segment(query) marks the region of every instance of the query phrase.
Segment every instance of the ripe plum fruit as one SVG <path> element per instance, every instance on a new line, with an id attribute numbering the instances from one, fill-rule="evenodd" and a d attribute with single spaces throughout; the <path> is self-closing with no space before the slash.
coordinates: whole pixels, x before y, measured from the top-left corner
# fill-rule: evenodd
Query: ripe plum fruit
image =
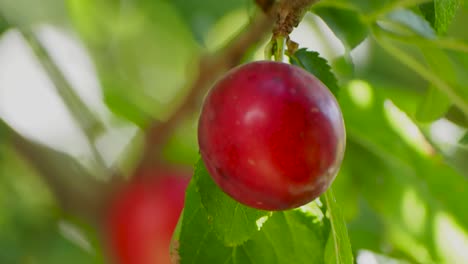
<path id="1" fill-rule="evenodd" d="M 242 65 L 230 71 L 216 83 L 205 99 L 198 125 L 198 140 L 202 159 L 214 181 L 226 193 L 239 202 L 252 207 L 265 210 L 286 210 L 306 204 L 324 193 L 336 176 L 342 161 L 345 149 L 345 130 L 341 110 L 335 98 L 325 85 L 320 82 L 316 77 L 299 67 L 283 63 L 267 61 L 261 61 Z"/>

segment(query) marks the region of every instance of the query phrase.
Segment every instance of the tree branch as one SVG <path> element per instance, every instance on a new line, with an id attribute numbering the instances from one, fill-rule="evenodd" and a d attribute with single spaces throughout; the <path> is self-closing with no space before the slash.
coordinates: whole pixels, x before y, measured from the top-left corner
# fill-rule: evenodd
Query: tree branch
<path id="1" fill-rule="evenodd" d="M 295 27 L 297 27 L 300 22 L 310 6 L 319 0 L 286 0 L 278 3 L 278 11 L 275 26 L 273 30 L 273 38 L 282 37 L 288 37 Z"/>
<path id="2" fill-rule="evenodd" d="M 68 109 L 83 131 L 88 137 L 93 138 L 96 131 L 103 130 L 103 125 L 88 108 L 87 105 L 83 102 L 79 96 L 74 90 L 52 58 L 46 49 L 35 35 L 34 33 L 29 30 L 19 28 L 18 30 L 29 45 L 34 54 L 52 81 L 59 95 L 65 103 Z"/>
<path id="3" fill-rule="evenodd" d="M 29 46 L 47 74 L 53 83 L 59 96 L 60 96 L 73 117 L 78 123 L 83 132 L 91 142 L 93 142 L 96 134 L 104 129 L 103 125 L 89 109 L 72 87 L 72 86 L 67 80 L 60 69 L 56 64 L 44 46 L 32 31 L 27 27 L 21 24 L 12 23 L 13 19 L 0 10 L 0 21 L 4 21 L 8 27 L 13 27 L 17 29 Z"/>
<path id="4" fill-rule="evenodd" d="M 62 99 L 74 119 L 78 124 L 87 139 L 93 154 L 96 163 L 100 170 L 104 170 L 104 162 L 101 157 L 94 144 L 95 139 L 98 134 L 104 130 L 104 126 L 89 109 L 72 87 L 52 58 L 46 49 L 32 31 L 21 27 L 17 27 L 22 36 L 26 40 L 34 54 L 53 83 L 58 94 Z"/>
<path id="5" fill-rule="evenodd" d="M 174 113 L 164 122 L 154 122 L 147 131 L 146 136 L 146 144 L 143 152 L 143 156 L 138 168 L 145 167 L 151 165 L 159 157 L 154 155 L 160 155 L 161 149 L 166 141 L 178 124 L 187 114 L 195 112 L 200 103 L 201 98 L 205 93 L 208 87 L 221 75 L 229 69 L 238 65 L 247 49 L 255 43 L 260 42 L 267 32 L 272 29 L 278 32 L 287 32 L 287 36 L 302 18 L 307 8 L 318 0 L 283 0 L 277 3 L 273 0 L 255 0 L 257 4 L 264 12 L 264 14 L 259 14 L 247 28 L 234 38 L 234 40 L 216 54 L 208 55 L 202 58 L 199 65 L 200 71 L 184 100 Z"/>
<path id="6" fill-rule="evenodd" d="M 97 166 L 99 170 L 103 171 L 105 166 L 101 156 L 95 147 L 94 142 L 97 135 L 104 130 L 104 126 L 96 116 L 89 109 L 72 87 L 63 74 L 59 67 L 52 58 L 46 49 L 30 28 L 30 25 L 25 25 L 21 23 L 15 23 L 15 18 L 0 10 L 0 21 L 3 21 L 7 27 L 13 27 L 18 30 L 31 49 L 48 76 L 53 83 L 57 93 L 60 96 L 68 110 L 86 137 L 90 146 L 92 152 Z"/>
<path id="7" fill-rule="evenodd" d="M 271 8 L 275 2 L 275 0 L 255 0 L 257 6 L 263 10 L 263 12 L 267 13 Z"/>
<path id="8" fill-rule="evenodd" d="M 42 177 L 51 189 L 58 201 L 64 211 L 70 214 L 78 217 L 93 225 L 97 224 L 101 213 L 109 192 L 104 190 L 108 189 L 107 184 L 96 179 L 80 164 L 71 157 L 64 153 L 59 152 L 37 143 L 35 143 L 25 138 L 15 131 L 0 119 L 0 130 L 5 131 L 8 140 L 15 148 L 17 152 L 29 162 Z"/>
<path id="9" fill-rule="evenodd" d="M 154 154 L 159 154 L 158 152 L 181 120 L 188 114 L 195 112 L 200 103 L 201 98 L 211 84 L 221 75 L 229 69 L 239 64 L 246 50 L 253 44 L 261 41 L 264 36 L 272 27 L 274 21 L 272 15 L 267 15 L 259 14 L 249 26 L 242 32 L 230 43 L 224 48 L 214 54 L 207 55 L 200 60 L 198 76 L 191 86 L 184 100 L 171 116 L 164 122 L 156 122 L 151 125 L 146 134 L 146 143 L 142 159 L 139 167 L 149 166 L 155 159 Z"/>

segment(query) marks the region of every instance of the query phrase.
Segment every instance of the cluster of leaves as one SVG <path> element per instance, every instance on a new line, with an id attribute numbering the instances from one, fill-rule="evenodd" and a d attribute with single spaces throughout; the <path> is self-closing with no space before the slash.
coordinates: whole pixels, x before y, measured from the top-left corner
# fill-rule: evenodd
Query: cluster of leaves
<path id="1" fill-rule="evenodd" d="M 103 257 L 97 244 L 97 240 L 93 233 L 83 225 L 72 218 L 63 216 L 51 193 L 32 168 L 19 157 L 15 151 L 6 144 L 0 144 L 0 262 L 5 263 L 61 263 L 65 262 L 70 263 L 103 263 Z M 4 127 L 0 126 L 0 134 Z M 85 237 L 81 231 L 85 231 Z"/>
<path id="2" fill-rule="evenodd" d="M 468 219 L 466 166 L 468 134 L 460 140 L 460 145 L 451 156 L 438 150 L 438 146 L 428 141 L 431 122 L 444 118 L 463 127 L 468 127 L 468 48 L 466 32 L 450 26 L 454 18 L 456 26 L 466 24 L 466 4 L 461 0 L 354 0 L 322 0 L 309 10 L 321 19 L 343 44 L 346 53 L 329 63 L 316 52 L 301 49 L 291 57 L 291 62 L 315 74 L 338 98 L 345 120 L 347 132 L 347 150 L 342 168 L 332 189 L 319 199 L 296 210 L 272 213 L 251 209 L 235 202 L 217 188 L 201 162 L 197 162 L 195 174 L 186 194 L 186 205 L 177 235 L 181 263 L 353 263 L 353 254 L 365 249 L 394 258 L 392 263 L 463 263 L 468 261 L 462 247 L 467 245 Z M 197 70 L 186 70 L 204 49 L 210 49 L 227 40 L 239 29 L 238 25 L 248 22 L 254 1 L 241 0 L 211 1 L 115 1 L 67 0 L 66 5 L 70 19 L 94 58 L 106 103 L 114 114 L 140 126 L 146 126 L 150 119 L 163 119 L 174 109 Z M 18 211 L 0 211 L 0 226 L 0 262 L 19 262 L 21 252 L 1 250 L 32 240 L 26 235 L 39 233 L 22 227 L 38 226 L 36 219 L 44 219 L 44 226 L 37 227 L 52 245 L 49 252 L 38 245 L 30 245 L 32 255 L 41 252 L 51 259 L 49 263 L 62 263 L 65 255 L 78 263 L 101 262 L 66 243 L 53 224 L 60 216 L 52 215 L 22 215 L 31 211 L 31 198 L 24 195 L 25 203 L 10 193 L 18 186 L 40 185 L 28 176 L 26 185 L 10 178 L 10 173 L 30 175 L 34 173 L 14 170 L 25 165 L 11 162 L 15 156 L 0 147 L 0 182 L 0 203 L 17 203 Z M 195 129 L 191 121 L 186 121 L 169 143 L 164 154 L 171 160 L 190 164 L 198 161 Z M 365 40 L 369 43 L 371 52 L 368 67 L 354 65 L 352 51 Z M 58 210 L 47 192 L 34 198 L 33 202 L 42 201 L 50 212 Z M 34 219 L 17 229 L 8 229 L 28 219 Z M 8 27 L 0 19 L 0 33 Z M 13 208 L 7 204 L 0 208 Z"/>
<path id="3" fill-rule="evenodd" d="M 351 248 L 347 237 L 345 224 L 341 217 L 332 192 L 327 192 L 324 205 L 319 199 L 299 209 L 282 212 L 269 212 L 252 209 L 238 203 L 222 192 L 212 180 L 201 161 L 197 165 L 194 177 L 187 191 L 186 200 L 181 229 L 179 236 L 181 263 L 286 263 L 290 262 L 299 263 L 353 263 Z"/>
<path id="4" fill-rule="evenodd" d="M 387 61 L 392 57 L 389 68 L 377 62 L 371 62 L 373 69 L 353 75 L 366 80 L 347 82 L 340 94 L 339 100 L 344 114 L 348 136 L 348 147 L 344 163 L 335 186 L 340 204 L 345 208 L 353 250 L 364 248 L 420 263 L 463 263 L 467 257 L 448 248 L 456 247 L 460 240 L 448 246 L 444 245 L 450 238 L 447 230 L 442 231 L 445 221 L 451 222 L 453 230 L 463 233 L 468 229 L 465 206 L 460 199 L 466 199 L 467 179 L 464 175 L 443 161 L 454 157 L 442 156 L 435 145 L 430 146 L 423 135 L 428 136 L 428 124 L 443 117 L 447 118 L 463 127 L 467 126 L 463 118 L 453 118 L 452 112 L 461 112 L 462 117 L 467 115 L 466 61 L 468 54 L 466 40 L 445 37 L 461 1 L 449 1 L 420 1 L 425 3 L 418 6 L 412 1 L 354 1 L 352 5 L 346 1 L 323 2 L 313 7 L 312 11 L 322 18 L 344 44 L 346 50 L 350 51 L 366 38 L 371 42 L 382 56 Z M 397 67 L 404 67 L 423 80 L 414 81 L 403 73 Z M 466 157 L 466 153 L 459 146 L 457 155 Z M 339 74 L 340 80 L 349 80 L 349 76 Z M 413 129 L 419 136 L 408 136 Z M 351 64 L 350 59 L 346 54 L 344 60 Z M 336 72 L 343 73 L 339 68 L 337 63 Z"/>

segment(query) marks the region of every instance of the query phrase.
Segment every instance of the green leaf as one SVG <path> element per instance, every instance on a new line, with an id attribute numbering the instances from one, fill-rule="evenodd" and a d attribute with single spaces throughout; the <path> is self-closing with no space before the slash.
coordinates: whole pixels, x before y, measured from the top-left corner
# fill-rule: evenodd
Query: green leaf
<path id="1" fill-rule="evenodd" d="M 430 89 L 420 107 L 420 111 L 417 117 L 419 121 L 432 121 L 444 115 L 452 104 L 451 100 L 447 97 L 448 96 L 435 86 L 431 85 Z M 419 46 L 430 68 L 442 78 L 450 84 L 456 84 L 458 80 L 456 72 L 455 66 L 450 57 L 441 49 Z"/>
<path id="2" fill-rule="evenodd" d="M 0 1 L 0 11 L 6 20 L 13 25 L 19 25 L 26 27 L 43 23 L 54 24 L 63 24 L 67 19 L 64 5 L 64 1 L 58 0 L 45 0 L 38 2 L 27 0 L 16 0 L 14 1 Z"/>
<path id="3" fill-rule="evenodd" d="M 253 1 L 237 0 L 225 0 L 223 1 L 215 0 L 193 1 L 179 0 L 173 0 L 172 3 L 180 13 L 185 21 L 189 25 L 197 40 L 201 42 L 205 41 L 206 34 L 219 19 L 227 14 L 231 11 L 242 8 L 247 9 L 249 6 L 254 7 Z"/>
<path id="4" fill-rule="evenodd" d="M 459 126 L 464 128 L 468 128 L 468 117 L 458 108 L 454 106 L 453 106 L 451 107 L 450 107 L 445 117 L 446 118 L 450 121 Z"/>
<path id="5" fill-rule="evenodd" d="M 319 6 L 313 7 L 312 11 L 320 17 L 329 27 L 334 33 L 341 41 L 347 50 L 352 50 L 358 45 L 367 37 L 369 32 L 367 27 L 365 23 L 361 20 L 360 15 L 357 11 L 346 9 L 341 9 L 334 7 Z"/>
<path id="6" fill-rule="evenodd" d="M 431 84 L 427 92 L 416 113 L 417 120 L 423 122 L 431 122 L 445 115 L 452 104 L 452 102 L 442 90 Z M 422 46 L 420 46 L 420 49 L 423 53 L 429 67 L 449 84 L 455 84 L 457 81 L 457 77 L 453 62 L 451 60 L 443 50 Z"/>
<path id="7" fill-rule="evenodd" d="M 442 78 L 448 82 L 448 83 L 453 84 L 457 82 L 457 78 L 456 71 L 454 64 L 450 57 L 441 49 L 425 47 L 420 45 L 420 49 L 424 56 L 429 67 Z"/>
<path id="8" fill-rule="evenodd" d="M 9 26 L 6 20 L 0 12 L 0 36 L 6 31 L 8 30 Z"/>
<path id="9" fill-rule="evenodd" d="M 10 127 L 4 121 L 0 119 L 0 130 L 3 129 L 8 133 L 9 138 L 17 151 L 23 156 L 36 171 L 43 175 L 49 186 L 58 196 L 58 198 L 66 202 L 64 205 L 65 209 L 72 208 L 82 208 L 85 206 L 96 205 L 95 201 L 101 198 L 99 192 L 105 183 L 97 180 L 89 171 L 73 158 L 66 154 L 30 140 L 20 135 Z M 72 183 L 74 193 L 70 193 L 65 190 L 63 186 L 70 187 Z M 74 199 L 78 194 L 81 200 Z"/>
<path id="10" fill-rule="evenodd" d="M 8 136 L 7 131 L 8 133 L 7 127 L 3 120 L 0 119 L 0 144 L 4 143 L 7 139 L 7 134 Z"/>
<path id="11" fill-rule="evenodd" d="M 209 221 L 205 210 L 202 205 L 199 191 L 197 189 L 195 180 L 193 178 L 186 191 L 185 205 L 183 213 L 182 223 L 179 240 L 179 249 L 180 263 L 233 263 L 228 261 L 232 254 L 232 250 L 219 241 L 213 230 L 213 228 Z"/>
<path id="12" fill-rule="evenodd" d="M 331 225 L 331 229 L 329 237 L 327 243 L 325 253 L 325 263 L 329 264 L 336 263 L 345 264 L 350 264 L 354 263 L 352 250 L 349 238 L 345 221 L 340 209 L 336 201 L 332 188 L 330 187 L 328 191 L 324 194 L 326 203 L 327 211 L 327 216 L 329 220 Z"/>
<path id="13" fill-rule="evenodd" d="M 326 239 L 323 233 L 323 223 L 317 220 L 317 216 L 298 210 L 273 213 L 263 225 L 261 230 L 255 232 L 249 240 L 237 246 L 229 247 L 220 241 L 215 233 L 212 223 L 213 219 L 208 217 L 207 213 L 202 204 L 201 195 L 196 186 L 196 180 L 192 180 L 187 190 L 183 220 L 180 236 L 180 245 L 179 252 L 181 264 L 190 263 L 225 263 L 229 264 L 240 263 L 244 264 L 271 263 L 285 264 L 290 263 L 322 263 Z"/>
<path id="14" fill-rule="evenodd" d="M 457 9 L 460 5 L 460 0 L 434 0 L 433 2 L 422 4 L 420 7 L 420 9 L 427 21 L 429 21 L 434 28 L 438 34 L 443 34 L 447 32 L 448 28 L 453 20 L 456 14 Z"/>
<path id="15" fill-rule="evenodd" d="M 421 36 L 432 39 L 436 37 L 436 35 L 430 24 L 420 16 L 413 12 L 409 10 L 398 10 L 388 14 L 387 17 L 389 20 L 402 26 Z"/>
<path id="16" fill-rule="evenodd" d="M 459 143 L 463 145 L 468 145 L 468 132 L 460 139 Z"/>
<path id="17" fill-rule="evenodd" d="M 240 247 L 245 254 L 246 258 L 242 257 L 237 259 L 235 263 L 278 263 L 282 264 L 293 263 L 322 263 L 324 258 L 325 243 L 326 239 L 322 231 L 323 227 L 322 223 L 313 222 L 314 219 L 297 210 L 274 213 L 265 224 L 260 232 L 250 240 Z"/>
<path id="18" fill-rule="evenodd" d="M 449 98 L 464 114 L 468 115 L 468 90 L 465 89 L 466 83 L 458 81 L 458 75 L 453 79 L 457 79 L 456 82 L 452 81 L 452 76 L 457 74 L 455 72 L 451 73 L 449 67 L 453 66 L 450 59 L 447 56 L 442 50 L 427 46 L 423 41 L 419 46 L 423 52 L 430 67 L 442 69 L 444 74 L 441 75 L 437 72 L 427 67 L 418 60 L 414 54 L 412 54 L 407 50 L 402 49 L 399 45 L 395 45 L 388 36 L 388 34 L 383 28 L 375 27 L 373 32 L 378 44 L 390 54 L 397 59 L 403 64 L 415 72 L 421 77 L 436 87 L 442 92 L 446 94 Z M 438 62 L 436 58 L 440 58 L 442 61 Z"/>
<path id="19" fill-rule="evenodd" d="M 197 130 L 198 116 L 194 116 L 181 121 L 177 129 L 173 132 L 171 137 L 165 144 L 163 151 L 163 155 L 164 159 L 171 163 L 178 164 L 185 164 L 191 166 L 196 163 L 199 159 L 198 145 L 197 136 Z"/>
<path id="20" fill-rule="evenodd" d="M 125 118 L 141 126 L 146 126 L 149 120 L 164 119 L 176 106 L 175 101 L 179 100 L 182 95 L 182 90 L 197 71 L 188 71 L 188 66 L 197 56 L 197 46 L 192 34 L 175 7 L 168 1 L 137 1 L 130 6 L 118 1 L 68 0 L 68 8 L 74 25 L 87 45 L 94 58 L 104 92 L 105 103 L 115 114 Z"/>
<path id="21" fill-rule="evenodd" d="M 421 122 L 431 122 L 436 120 L 444 116 L 447 112 L 452 104 L 451 100 L 443 93 L 438 89 L 431 85 L 422 100 L 416 113 L 416 119 Z"/>
<path id="22" fill-rule="evenodd" d="M 437 32 L 439 32 L 438 31 L 435 26 L 435 5 L 434 1 L 432 1 L 430 2 L 421 4 L 419 7 L 419 8 L 421 12 L 425 18 Z"/>
<path id="23" fill-rule="evenodd" d="M 350 141 L 360 146 L 377 157 L 363 159 L 368 164 L 371 160 L 378 169 L 380 163 L 372 159 L 381 159 L 382 163 L 391 168 L 391 176 L 396 178 L 401 184 L 405 182 L 420 186 L 422 181 L 428 182 L 425 188 L 433 197 L 437 197 L 439 205 L 443 205 L 463 223 L 468 223 L 468 211 L 460 209 L 465 205 L 455 201 L 467 195 L 462 192 L 468 187 L 465 179 L 447 164 L 441 162 L 439 156 L 418 154 L 416 147 L 409 145 L 410 141 L 403 138 L 411 128 L 404 126 L 400 114 L 396 117 L 394 106 L 390 106 L 390 102 L 386 101 L 385 93 L 376 94 L 376 89 L 374 89 L 374 104 L 372 108 L 364 109 L 358 109 L 352 98 L 347 96 L 340 99 Z M 359 153 L 348 154 L 347 157 L 358 158 Z M 369 173 L 373 173 L 374 169 L 369 168 Z M 402 125 L 401 129 L 395 126 Z M 361 168 L 361 173 L 366 168 Z M 407 177 L 402 183 L 403 177 Z"/>
<path id="24" fill-rule="evenodd" d="M 434 249 L 434 245 L 445 245 L 448 241 L 433 236 L 435 228 L 433 224 L 440 212 L 444 212 L 450 215 L 459 225 L 461 229 L 468 230 L 468 213 L 465 202 L 468 198 L 466 178 L 448 165 L 443 160 L 439 155 L 434 155 L 434 150 L 429 147 L 427 142 L 419 137 L 413 137 L 419 133 L 417 128 L 390 100 L 388 91 L 379 87 L 371 90 L 373 103 L 367 107 L 360 107 L 352 92 L 352 84 L 343 90 L 340 101 L 347 129 L 347 152 L 343 165 L 359 188 L 359 192 L 382 222 L 382 231 L 386 243 L 395 249 L 393 252 L 403 254 L 413 262 L 432 263 L 440 263 L 438 252 Z M 414 146 L 416 141 L 420 141 L 419 146 Z M 394 100 L 401 100 L 396 95 Z"/>
<path id="25" fill-rule="evenodd" d="M 336 58 L 331 62 L 331 66 L 340 82 L 343 82 L 348 81 L 354 78 L 355 74 L 355 66 L 350 56 L 343 55 Z"/>
<path id="26" fill-rule="evenodd" d="M 7 136 L 8 144 L 0 144 L 0 263 L 19 263 L 23 262 L 56 264 L 61 263 L 77 264 L 82 263 L 104 263 L 102 249 L 97 242 L 96 229 L 90 227 L 87 222 L 76 218 L 80 206 L 86 206 L 87 201 L 96 204 L 98 193 L 91 176 L 85 168 L 65 154 L 53 150 L 24 138 L 11 128 L 7 123 L 0 119 L 0 142 Z M 63 184 L 71 184 L 73 191 L 80 192 L 80 199 L 70 200 L 67 191 Z M 73 216 L 63 214 L 63 210 L 71 207 L 75 209 Z M 38 177 L 38 172 L 48 176 Z M 50 191 L 55 191 L 56 197 Z M 87 177 L 92 180 L 86 182 Z"/>
<path id="27" fill-rule="evenodd" d="M 352 246 L 356 252 L 360 249 L 365 248 L 370 250 L 379 251 L 381 250 L 382 241 L 384 241 L 385 233 L 381 230 L 385 230 L 382 224 L 382 220 L 378 214 L 370 208 L 369 204 L 360 196 L 363 194 L 359 194 L 359 201 L 354 201 L 340 200 L 343 210 L 349 205 L 358 207 L 357 216 L 351 220 L 348 220 L 348 230 Z M 359 190 L 359 187 L 355 186 L 353 187 Z"/>
<path id="28" fill-rule="evenodd" d="M 318 78 L 321 82 L 325 84 L 332 93 L 337 97 L 339 93 L 339 88 L 336 77 L 332 72 L 331 68 L 326 60 L 320 56 L 318 52 L 308 51 L 305 49 L 298 49 L 294 55 L 290 57 L 290 63 L 298 66 L 306 70 L 311 73 Z"/>
<path id="29" fill-rule="evenodd" d="M 201 159 L 196 166 L 194 178 L 196 185 L 201 197 L 202 205 L 206 210 L 208 218 L 213 227 L 214 232 L 225 245 L 231 247 L 241 244 L 250 238 L 258 229 L 256 222 L 259 218 L 266 216 L 268 212 L 254 209 L 243 205 L 234 200 L 223 192 L 215 183 L 210 176 Z"/>
<path id="30" fill-rule="evenodd" d="M 368 250 L 361 250 L 360 253 L 360 255 L 364 256 L 364 253 L 367 258 L 364 259 L 372 259 L 372 263 L 377 264 L 411 264 L 411 263 L 405 260 L 393 258 L 387 256 L 382 254 L 378 254 Z"/>

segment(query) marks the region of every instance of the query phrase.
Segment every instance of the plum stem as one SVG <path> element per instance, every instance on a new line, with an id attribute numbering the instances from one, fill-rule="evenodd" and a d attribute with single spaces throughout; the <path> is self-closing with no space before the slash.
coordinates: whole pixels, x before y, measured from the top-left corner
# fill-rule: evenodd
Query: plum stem
<path id="1" fill-rule="evenodd" d="M 275 61 L 279 62 L 283 62 L 284 61 L 284 57 L 285 49 L 286 38 L 282 36 L 279 36 L 275 38 L 274 43 L 274 57 Z"/>

